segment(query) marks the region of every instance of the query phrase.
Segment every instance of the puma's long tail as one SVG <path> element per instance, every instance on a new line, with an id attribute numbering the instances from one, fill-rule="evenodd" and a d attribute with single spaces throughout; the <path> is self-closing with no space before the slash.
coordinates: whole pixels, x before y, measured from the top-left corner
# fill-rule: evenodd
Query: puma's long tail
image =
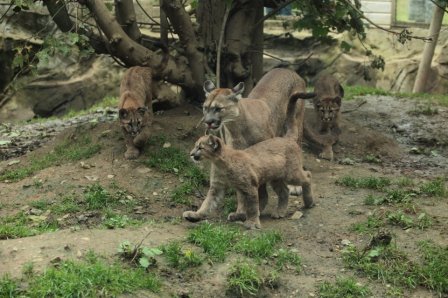
<path id="1" fill-rule="evenodd" d="M 303 92 L 295 92 L 290 96 L 287 108 L 286 121 L 286 132 L 285 137 L 292 138 L 300 144 L 303 138 L 303 125 L 305 109 L 305 99 L 310 99 L 315 97 L 315 93 Z M 298 99 L 302 99 L 298 105 L 297 103 Z"/>

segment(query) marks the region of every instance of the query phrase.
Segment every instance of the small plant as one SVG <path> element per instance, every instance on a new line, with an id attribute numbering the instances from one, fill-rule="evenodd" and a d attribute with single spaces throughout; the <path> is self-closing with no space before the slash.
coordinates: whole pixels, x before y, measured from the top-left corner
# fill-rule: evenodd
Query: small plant
<path id="1" fill-rule="evenodd" d="M 119 255 L 123 258 L 145 269 L 156 263 L 155 256 L 160 255 L 164 252 L 157 248 L 153 248 L 143 247 L 140 245 L 133 245 L 130 241 L 125 241 L 120 244 L 118 250 Z"/>
<path id="2" fill-rule="evenodd" d="M 202 265 L 203 259 L 196 253 L 190 249 L 182 250 L 181 245 L 177 242 L 173 242 L 163 247 L 162 249 L 164 253 L 165 257 L 170 265 L 175 268 L 182 270 L 184 270 L 189 267 L 194 267 Z"/>
<path id="3" fill-rule="evenodd" d="M 0 239 L 10 239 L 33 236 L 46 232 L 58 230 L 59 226 L 57 222 L 46 216 L 27 216 L 24 212 L 20 212 L 15 215 L 0 218 Z"/>
<path id="4" fill-rule="evenodd" d="M 444 180 L 442 178 L 438 178 L 438 179 L 424 183 L 419 188 L 421 193 L 430 196 L 444 197 L 447 193 L 447 189 L 446 191 Z"/>
<path id="5" fill-rule="evenodd" d="M 60 214 L 75 213 L 80 211 L 81 209 L 80 203 L 78 201 L 73 195 L 64 195 L 61 201 L 51 206 L 51 211 L 56 214 Z"/>
<path id="6" fill-rule="evenodd" d="M 34 264 L 32 262 L 28 262 L 23 265 L 22 272 L 25 276 L 29 277 L 33 275 L 34 273 Z"/>
<path id="7" fill-rule="evenodd" d="M 387 191 L 384 198 L 384 202 L 393 204 L 396 203 L 404 203 L 409 202 L 416 196 L 415 192 L 411 190 L 401 189 L 392 189 Z"/>
<path id="8" fill-rule="evenodd" d="M 103 209 L 110 206 L 112 202 L 112 198 L 108 191 L 99 184 L 95 183 L 87 187 L 84 191 L 84 197 L 86 202 L 88 206 L 86 207 L 90 210 L 98 210 Z"/>
<path id="9" fill-rule="evenodd" d="M 439 112 L 437 108 L 433 108 L 430 104 L 427 104 L 423 106 L 419 105 L 417 106 L 413 109 L 408 112 L 410 115 L 417 116 L 421 115 L 430 116 L 438 114 L 438 112 Z"/>
<path id="10" fill-rule="evenodd" d="M 414 185 L 414 181 L 410 178 L 406 177 L 402 177 L 398 179 L 397 179 L 395 183 L 400 187 L 409 187 Z"/>
<path id="11" fill-rule="evenodd" d="M 380 205 L 384 203 L 385 202 L 385 198 L 384 197 L 370 194 L 364 199 L 364 204 L 367 205 L 371 205 L 369 206 L 376 205 Z"/>
<path id="12" fill-rule="evenodd" d="M 350 100 L 354 98 L 355 96 L 374 95 L 389 95 L 393 94 L 389 92 L 384 90 L 373 87 L 367 86 L 357 85 L 355 86 L 344 86 L 345 96 L 344 95 L 344 100 Z"/>
<path id="13" fill-rule="evenodd" d="M 228 275 L 227 279 L 229 291 L 241 296 L 246 295 L 256 295 L 258 292 L 262 284 L 263 280 L 259 274 L 254 266 L 246 262 L 239 261 L 232 266 Z"/>
<path id="14" fill-rule="evenodd" d="M 111 213 L 109 213 L 104 220 L 103 223 L 106 227 L 110 229 L 123 228 L 130 225 L 134 225 L 138 223 L 138 221 L 130 219 L 127 215 L 123 215 Z"/>
<path id="15" fill-rule="evenodd" d="M 335 283 L 331 283 L 327 281 L 322 282 L 319 286 L 319 297 L 324 298 L 346 298 L 367 297 L 371 295 L 371 292 L 369 288 L 358 283 L 352 278 L 338 278 Z"/>
<path id="16" fill-rule="evenodd" d="M 237 204 L 236 197 L 234 196 L 229 196 L 231 197 L 226 196 L 224 200 L 224 204 L 223 208 L 224 210 L 223 214 L 227 217 L 231 212 L 235 212 L 235 211 L 237 208 Z"/>
<path id="17" fill-rule="evenodd" d="M 371 154 L 366 154 L 368 155 L 364 156 L 363 161 L 370 163 L 379 164 L 383 163 L 382 162 L 381 159 Z"/>
<path id="18" fill-rule="evenodd" d="M 398 212 L 390 212 L 387 216 L 387 221 L 393 225 L 397 225 L 405 229 L 406 229 L 410 228 L 414 226 L 414 220 L 409 216 L 405 214 L 401 211 L 396 211 Z"/>

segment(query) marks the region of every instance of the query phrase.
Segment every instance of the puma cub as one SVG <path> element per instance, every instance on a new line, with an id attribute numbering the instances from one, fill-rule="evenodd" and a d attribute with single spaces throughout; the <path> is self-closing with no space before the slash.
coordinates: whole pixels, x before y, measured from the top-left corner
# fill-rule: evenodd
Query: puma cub
<path id="1" fill-rule="evenodd" d="M 119 115 L 120 124 L 123 130 L 126 146 L 125 158 L 130 159 L 134 159 L 138 157 L 151 132 L 150 127 L 153 120 L 152 101 L 152 70 L 148 67 L 135 66 L 128 69 L 125 73 L 120 86 Z"/>
<path id="2" fill-rule="evenodd" d="M 344 90 L 337 80 L 331 75 L 322 75 L 316 80 L 314 90 L 314 96 L 313 101 L 315 114 L 313 119 L 306 118 L 304 125 L 304 135 L 306 139 L 312 143 L 311 145 L 323 148 L 319 156 L 325 159 L 333 160 L 333 152 L 332 147 L 337 141 L 341 132 L 339 125 L 340 110 L 342 97 L 344 96 Z"/>
<path id="3" fill-rule="evenodd" d="M 284 217 L 287 210 L 289 195 L 286 183 L 303 186 L 303 199 L 306 206 L 313 206 L 313 196 L 311 186 L 311 173 L 303 169 L 301 149 L 297 142 L 298 138 L 298 122 L 302 119 L 303 109 L 297 109 L 299 113 L 295 112 L 296 102 L 301 93 L 296 93 L 288 108 L 287 123 L 286 121 L 287 131 L 285 136 L 268 139 L 242 150 L 235 149 L 225 144 L 219 137 L 208 135 L 199 138 L 190 154 L 191 158 L 196 162 L 204 158 L 209 159 L 215 168 L 215 174 L 212 178 L 211 184 L 216 182 L 224 186 L 234 187 L 242 196 L 242 201 L 246 215 L 245 226 L 250 229 L 261 228 L 259 216 L 267 203 L 267 197 L 260 198 L 258 191 L 259 187 L 269 182 L 276 187 L 284 190 L 278 194 L 278 206 L 272 217 Z"/>

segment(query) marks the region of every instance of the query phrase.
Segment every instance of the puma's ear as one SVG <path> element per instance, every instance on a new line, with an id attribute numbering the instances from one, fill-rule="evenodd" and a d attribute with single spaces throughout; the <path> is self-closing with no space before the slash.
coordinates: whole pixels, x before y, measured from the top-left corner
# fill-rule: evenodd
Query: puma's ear
<path id="1" fill-rule="evenodd" d="M 335 102 L 340 108 L 341 104 L 341 97 L 337 96 L 334 98 L 333 99 L 334 104 Z"/>
<path id="2" fill-rule="evenodd" d="M 145 112 L 149 111 L 147 110 L 149 109 L 145 106 L 146 107 L 139 107 L 137 110 L 138 113 L 142 116 L 144 116 Z"/>
<path id="3" fill-rule="evenodd" d="M 124 119 L 127 118 L 128 114 L 128 110 L 123 108 L 122 107 L 119 111 L 119 117 L 120 119 Z"/>
<path id="4" fill-rule="evenodd" d="M 221 144 L 220 142 L 221 140 L 217 137 L 213 135 L 209 135 L 208 144 L 209 145 L 211 146 L 214 152 L 215 152 L 220 148 Z"/>
<path id="5" fill-rule="evenodd" d="M 242 95 L 242 94 L 244 91 L 245 85 L 244 87 L 244 82 L 241 82 L 236 85 L 236 86 L 232 88 L 232 92 L 234 93 L 234 98 L 238 100 L 239 99 L 241 99 Z"/>
<path id="6" fill-rule="evenodd" d="M 211 91 L 212 92 L 215 88 L 216 90 L 216 88 L 213 82 L 209 80 L 207 80 L 204 82 L 203 89 L 205 93 L 207 97 Z"/>

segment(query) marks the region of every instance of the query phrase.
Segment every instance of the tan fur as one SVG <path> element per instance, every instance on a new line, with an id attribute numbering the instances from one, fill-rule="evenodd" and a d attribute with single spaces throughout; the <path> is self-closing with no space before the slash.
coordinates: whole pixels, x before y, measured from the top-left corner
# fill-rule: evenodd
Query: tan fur
<path id="1" fill-rule="evenodd" d="M 301 149 L 297 142 L 298 135 L 297 126 L 299 117 L 291 112 L 288 116 L 289 125 L 286 137 L 277 137 L 266 140 L 249 147 L 244 150 L 237 150 L 227 145 L 219 138 L 213 135 L 200 137 L 190 154 L 193 160 L 198 161 L 202 158 L 209 159 L 215 168 L 215 174 L 212 178 L 217 180 L 221 185 L 234 187 L 241 195 L 247 218 L 244 225 L 249 228 L 261 228 L 259 217 L 260 213 L 268 202 L 260 198 L 258 190 L 260 186 L 270 182 L 279 196 L 278 205 L 272 216 L 273 218 L 285 217 L 287 209 L 289 194 L 285 183 L 303 186 L 304 205 L 311 206 L 313 202 L 313 196 L 311 186 L 311 173 L 303 170 Z M 299 115 L 304 112 L 299 111 Z"/>
<path id="2" fill-rule="evenodd" d="M 239 99 L 243 91 L 242 82 L 232 89 L 222 88 L 215 88 L 211 82 L 205 82 L 204 87 L 207 97 L 204 103 L 204 121 L 212 131 L 223 130 L 225 139 L 225 143 L 235 149 L 243 149 L 268 139 L 285 134 L 285 123 L 288 105 L 291 95 L 298 92 L 305 92 L 305 81 L 293 71 L 286 69 L 273 69 L 264 76 L 250 93 L 247 98 Z M 189 211 L 184 212 L 183 217 L 191 221 L 203 220 L 209 213 L 216 209 L 218 202 L 224 197 L 225 185 L 215 176 L 219 176 L 213 163 L 211 169 L 210 187 L 205 200 L 197 212 Z M 238 206 L 236 212 L 229 215 L 229 220 L 244 220 L 246 214 L 241 193 L 237 191 Z M 263 208 L 267 199 L 266 185 L 261 184 L 259 190 L 260 201 Z M 297 123 L 297 137 L 300 143 L 303 131 L 303 116 Z M 278 196 L 282 195 L 289 190 L 283 182 L 282 187 L 274 187 Z M 304 103 L 302 99 L 297 105 L 301 112 L 304 108 Z M 313 204 L 305 204 L 307 208 Z"/>
<path id="3" fill-rule="evenodd" d="M 339 122 L 341 102 L 344 92 L 343 88 L 335 78 L 331 75 L 321 75 L 315 82 L 314 92 L 315 96 L 313 101 L 315 114 L 313 119 L 306 119 L 304 126 L 304 130 L 305 138 L 312 143 L 311 145 L 323 148 L 319 156 L 326 159 L 333 160 L 333 152 L 332 147 L 337 141 L 341 132 L 339 126 Z"/>
<path id="4" fill-rule="evenodd" d="M 151 68 L 136 66 L 128 69 L 125 73 L 120 86 L 119 115 L 120 124 L 122 128 L 126 142 L 127 151 L 125 153 L 125 158 L 129 159 L 133 159 L 138 157 L 142 148 L 148 139 L 151 133 L 150 128 L 153 119 L 152 104 L 152 77 Z"/>

